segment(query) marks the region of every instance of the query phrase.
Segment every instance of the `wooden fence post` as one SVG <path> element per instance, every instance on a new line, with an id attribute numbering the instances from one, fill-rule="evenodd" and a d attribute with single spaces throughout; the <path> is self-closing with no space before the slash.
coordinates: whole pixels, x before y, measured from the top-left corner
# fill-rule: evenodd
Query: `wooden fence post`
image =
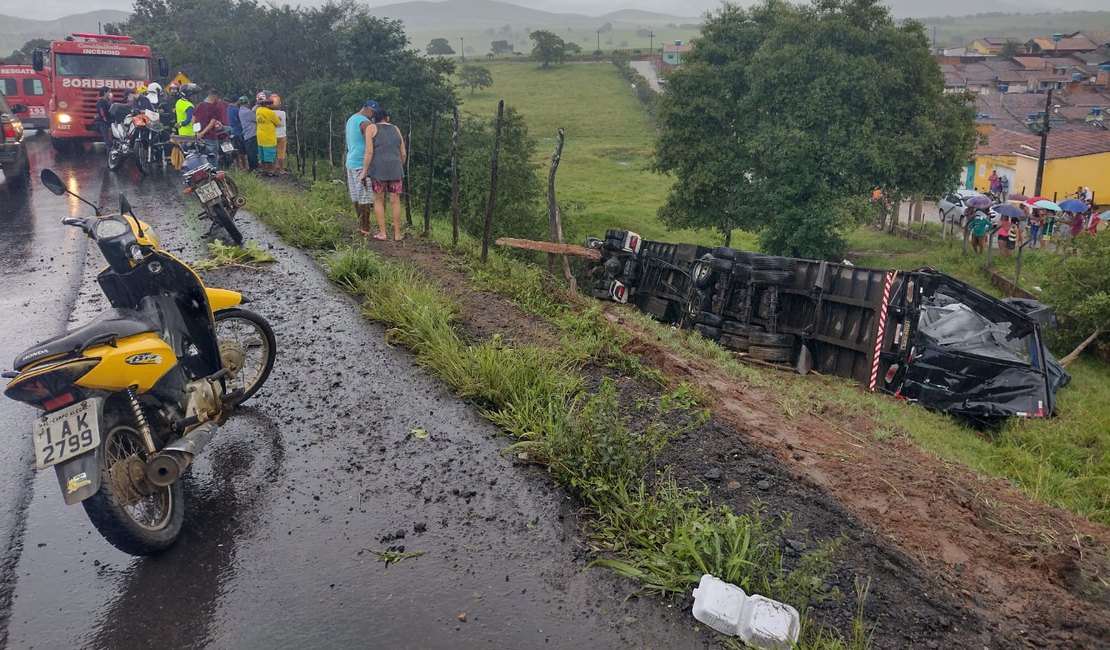
<path id="1" fill-rule="evenodd" d="M 428 170 L 426 196 L 424 208 L 424 227 L 423 232 L 426 237 L 430 233 L 430 209 L 433 191 L 434 169 L 435 144 L 437 129 L 437 121 L 438 111 L 433 111 L 431 118 L 430 141 L 429 139 Z"/>
<path id="2" fill-rule="evenodd" d="M 457 106 L 454 106 L 453 112 L 452 152 L 451 157 L 451 203 L 452 225 L 452 245 L 457 247 L 458 241 L 458 230 L 459 212 L 458 193 L 459 189 L 457 168 L 458 150 L 459 120 Z"/>
<path id="3" fill-rule="evenodd" d="M 490 196 L 487 203 L 483 234 L 480 260 L 484 263 L 488 261 L 488 249 L 491 235 L 493 216 L 496 204 L 498 173 L 498 164 L 500 144 L 504 115 L 504 100 L 499 100 L 495 132 L 495 142 L 492 156 L 491 169 Z"/>
<path id="4" fill-rule="evenodd" d="M 564 141 L 564 130 L 560 127 L 557 132 L 556 145 L 551 157 L 548 177 L 547 198 L 549 217 L 549 236 L 551 242 L 559 242 L 557 228 L 557 205 L 555 195 L 555 178 L 561 159 L 561 154 Z M 554 273 L 554 254 L 548 253 L 547 258 L 548 273 Z"/>
<path id="5" fill-rule="evenodd" d="M 333 148 L 334 135 L 333 132 L 333 113 L 329 113 L 328 128 L 328 149 L 329 165 L 334 167 Z"/>

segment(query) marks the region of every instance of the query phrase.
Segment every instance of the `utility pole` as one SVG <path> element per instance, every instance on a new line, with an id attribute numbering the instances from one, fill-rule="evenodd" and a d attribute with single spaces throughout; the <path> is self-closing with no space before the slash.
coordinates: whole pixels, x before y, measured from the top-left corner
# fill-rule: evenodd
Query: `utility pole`
<path id="1" fill-rule="evenodd" d="M 600 29 L 598 29 L 597 32 L 597 51 L 600 57 L 601 50 L 600 43 Z"/>
<path id="2" fill-rule="evenodd" d="M 1035 196 L 1041 196 L 1043 175 L 1046 155 L 1046 150 L 1048 134 L 1050 129 L 1049 119 L 1051 114 L 1052 104 L 1053 88 L 1048 89 L 1044 115 L 1040 137 L 1041 137 L 1034 193 Z"/>
<path id="3" fill-rule="evenodd" d="M 464 44 L 465 42 L 464 37 L 460 37 L 460 53 L 461 61 L 465 63 L 465 53 Z"/>
<path id="4" fill-rule="evenodd" d="M 654 38 L 654 32 L 653 30 L 649 32 L 649 52 L 654 52 L 653 40 Z"/>

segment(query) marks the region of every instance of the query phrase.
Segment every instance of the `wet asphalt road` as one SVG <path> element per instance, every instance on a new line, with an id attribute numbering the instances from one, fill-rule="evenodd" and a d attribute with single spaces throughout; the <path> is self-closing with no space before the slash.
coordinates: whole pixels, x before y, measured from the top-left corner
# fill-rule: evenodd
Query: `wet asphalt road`
<path id="1" fill-rule="evenodd" d="M 499 454 L 508 443 L 469 407 L 416 367 L 408 354 L 384 345 L 382 328 L 366 323 L 351 300 L 328 285 L 312 261 L 242 213 L 237 218 L 245 236 L 271 248 L 279 262 L 267 271 L 225 270 L 205 274 L 207 284 L 242 290 L 274 327 L 279 347 L 276 369 L 261 392 L 221 430 L 186 478 L 186 531 L 173 548 L 157 558 L 131 558 L 102 541 L 79 507 L 64 506 L 53 471 L 35 473 L 28 435 L 36 410 L 1 398 L 0 533 L 8 542 L 0 563 L 0 645 L 15 648 L 348 648 L 550 648 L 699 647 L 711 640 L 686 613 L 656 600 L 625 599 L 635 587 L 596 568 L 591 570 L 569 501 L 541 474 Z M 0 261 L 6 289 L 0 296 L 0 364 L 7 368 L 16 353 L 73 322 L 85 321 L 106 306 L 92 279 L 103 262 L 60 218 L 86 210 L 37 186 L 26 200 L 0 190 Z M 205 223 L 192 216 L 198 209 L 180 195 L 176 174 L 155 173 L 143 180 L 131 166 L 114 175 L 105 170 L 101 152 L 55 160 L 46 137 L 31 140 L 33 172 L 50 165 L 76 190 L 96 202 L 126 191 L 138 216 L 155 227 L 165 247 L 188 261 L 202 257 Z M 389 568 L 368 551 L 397 545 L 426 554 Z M 421 441 L 411 434 L 418 427 L 430 435 Z"/>

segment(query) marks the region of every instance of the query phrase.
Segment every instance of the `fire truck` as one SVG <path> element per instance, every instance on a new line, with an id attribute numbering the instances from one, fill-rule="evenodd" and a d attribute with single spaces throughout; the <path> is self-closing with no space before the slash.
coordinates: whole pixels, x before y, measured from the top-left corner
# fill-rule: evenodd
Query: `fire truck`
<path id="1" fill-rule="evenodd" d="M 24 104 L 29 110 L 17 114 L 25 129 L 46 130 L 49 126 L 48 112 L 50 82 L 48 71 L 38 72 L 30 65 L 8 65 L 0 64 L 0 94 L 4 95 L 10 105 Z"/>
<path id="2" fill-rule="evenodd" d="M 116 99 L 140 85 L 168 75 L 168 67 L 164 59 L 153 57 L 148 46 L 136 44 L 129 36 L 74 33 L 61 40 L 52 41 L 48 50 L 36 51 L 33 56 L 33 66 L 36 71 L 49 70 L 50 88 L 49 117 L 52 143 L 57 150 L 62 151 L 84 142 L 99 140 L 101 136 L 95 121 L 95 107 L 99 87 L 106 86 L 113 90 Z"/>

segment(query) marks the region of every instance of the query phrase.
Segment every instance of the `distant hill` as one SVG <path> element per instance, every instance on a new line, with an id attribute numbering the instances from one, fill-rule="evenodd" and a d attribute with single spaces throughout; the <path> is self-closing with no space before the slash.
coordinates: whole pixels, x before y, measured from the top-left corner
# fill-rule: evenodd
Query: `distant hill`
<path id="1" fill-rule="evenodd" d="M 56 39 L 75 32 L 96 32 L 99 24 L 123 21 L 129 16 L 128 12 L 112 10 L 102 10 L 67 16 L 54 20 L 37 20 L 19 17 L 0 15 L 0 56 L 5 56 L 12 51 L 20 48 L 29 40 L 36 38 Z"/>
<path id="2" fill-rule="evenodd" d="M 595 29 L 609 22 L 614 27 L 646 27 L 663 26 L 669 23 L 698 23 L 699 18 L 668 15 L 631 9 L 627 9 L 600 16 L 591 16 L 569 13 L 555 13 L 534 9 L 496 0 L 448 0 L 441 2 L 429 2 L 421 0 L 371 7 L 370 11 L 375 15 L 400 20 L 405 23 L 407 31 L 416 32 L 439 29 L 480 28 L 499 28 L 505 25 L 516 28 L 530 27 L 534 29 L 557 28 Z"/>
<path id="3" fill-rule="evenodd" d="M 937 45 L 963 45 L 982 37 L 1009 37 L 1022 43 L 1033 36 L 1080 31 L 1089 32 L 1089 36 L 1100 39 L 1110 34 L 1110 11 L 1092 11 L 1086 12 L 1038 13 L 1025 14 L 1011 13 L 989 13 L 955 17 L 951 16 L 918 19 L 925 25 L 927 33 L 931 38 L 935 34 Z"/>

